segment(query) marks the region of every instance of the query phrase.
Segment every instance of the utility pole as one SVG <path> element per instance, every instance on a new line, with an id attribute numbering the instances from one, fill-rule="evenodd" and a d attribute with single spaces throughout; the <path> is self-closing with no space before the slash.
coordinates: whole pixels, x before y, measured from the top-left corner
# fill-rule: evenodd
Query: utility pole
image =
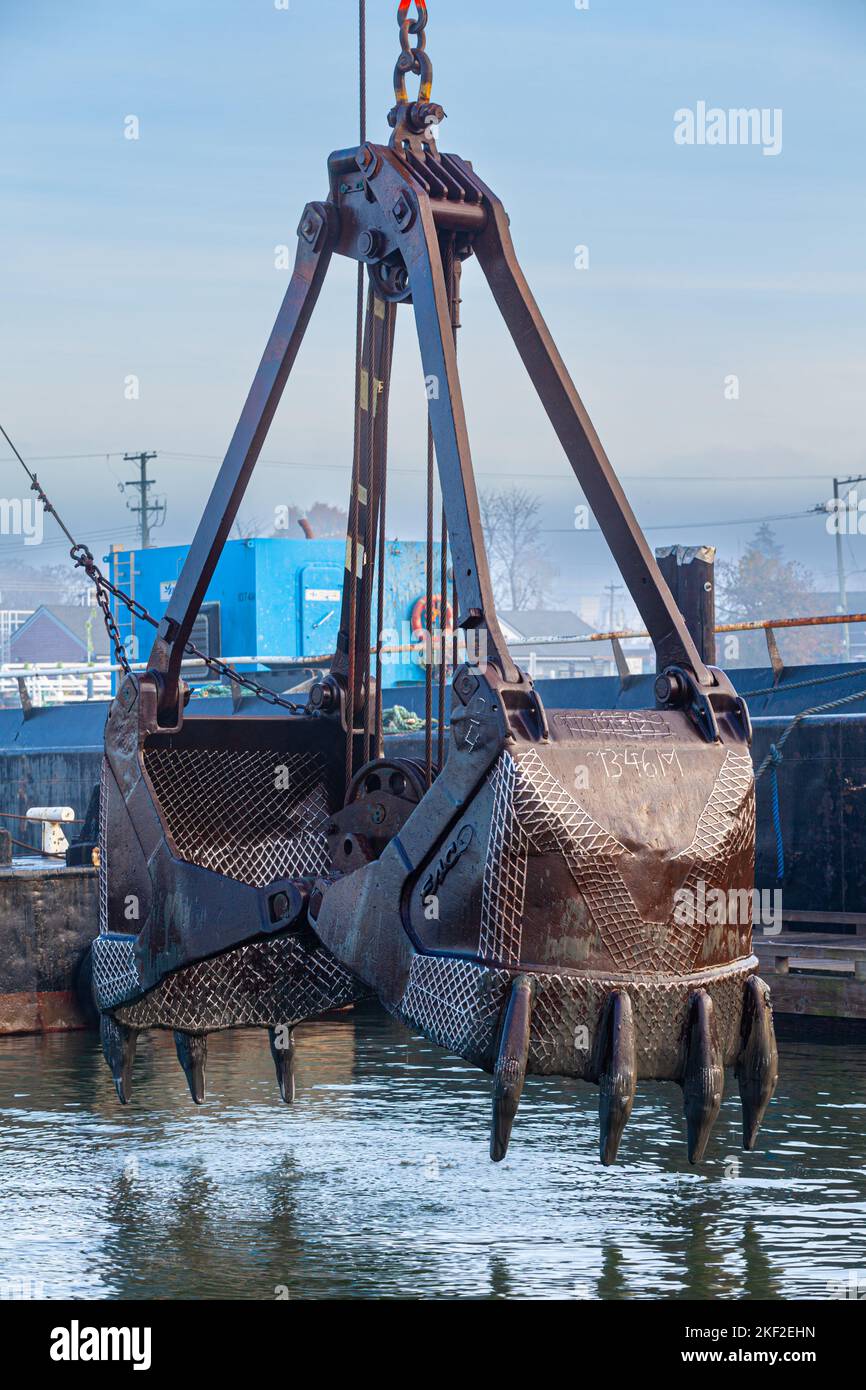
<path id="1" fill-rule="evenodd" d="M 849 511 L 848 500 L 849 493 L 845 497 L 844 506 L 840 506 L 840 490 L 842 486 L 850 487 L 858 483 L 866 481 L 866 474 L 854 477 L 840 478 L 833 477 L 833 509 L 836 551 L 839 601 L 838 612 L 844 614 L 848 609 L 848 603 L 844 560 L 842 519 L 843 511 L 847 517 Z M 846 623 L 842 628 L 843 660 L 850 660 L 850 627 Z M 859 517 L 859 513 L 855 507 L 855 514 Z"/>
<path id="2" fill-rule="evenodd" d="M 611 583 L 603 587 L 610 594 L 609 613 L 609 631 L 614 631 L 616 626 L 615 619 L 615 598 L 616 592 L 621 591 L 623 586 L 615 583 Z"/>
<path id="3" fill-rule="evenodd" d="M 138 462 L 140 478 L 128 481 L 123 485 L 136 489 L 139 493 L 140 500 L 138 505 L 126 504 L 130 511 L 140 515 L 141 548 L 146 550 L 150 546 L 151 517 L 157 518 L 161 515 L 164 521 L 165 505 L 162 501 L 149 501 L 149 489 L 155 480 L 147 478 L 147 463 L 158 456 L 156 452 L 142 452 L 124 455 L 124 461 Z M 154 525 L 163 524 L 155 519 Z"/>

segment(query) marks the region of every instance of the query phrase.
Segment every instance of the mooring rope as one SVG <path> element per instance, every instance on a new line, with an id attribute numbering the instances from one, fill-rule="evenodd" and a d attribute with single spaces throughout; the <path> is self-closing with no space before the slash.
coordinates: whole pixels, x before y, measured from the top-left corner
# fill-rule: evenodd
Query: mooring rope
<path id="1" fill-rule="evenodd" d="M 859 690 L 836 700 L 818 705 L 798 713 L 793 717 L 760 765 L 755 774 L 756 783 L 771 763 L 778 760 L 773 757 L 772 748 L 779 752 L 795 728 L 805 719 L 814 715 L 824 713 L 843 706 L 866 698 L 866 690 Z"/>
<path id="2" fill-rule="evenodd" d="M 855 668 L 850 671 L 840 672 L 833 674 L 801 681 L 782 684 L 748 691 L 740 692 L 744 698 L 752 698 L 763 695 L 770 695 L 788 691 L 808 688 L 833 682 L 866 676 L 866 668 Z"/>
<path id="3" fill-rule="evenodd" d="M 425 626 L 423 633 L 425 660 L 425 759 L 426 781 L 428 787 L 432 784 L 433 744 L 432 738 L 433 726 L 433 647 L 432 624 L 433 596 L 433 554 L 434 448 L 433 432 L 428 409 L 427 442 L 426 548 L 426 603 Z"/>
<path id="4" fill-rule="evenodd" d="M 785 870 L 784 845 L 781 822 L 778 775 L 778 767 L 782 760 L 782 755 L 776 744 L 772 744 L 769 752 L 771 776 L 771 801 L 772 815 L 776 846 L 777 864 L 776 880 L 781 882 L 784 878 Z"/>

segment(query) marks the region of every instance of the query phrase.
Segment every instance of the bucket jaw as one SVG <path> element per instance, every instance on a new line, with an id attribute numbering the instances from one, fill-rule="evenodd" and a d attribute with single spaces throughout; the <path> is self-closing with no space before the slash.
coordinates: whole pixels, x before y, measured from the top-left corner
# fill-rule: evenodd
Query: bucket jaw
<path id="1" fill-rule="evenodd" d="M 249 721 L 240 732 L 231 720 L 191 719 L 167 732 L 149 718 L 152 694 L 145 679 L 125 686 L 109 715 L 100 796 L 100 932 L 92 947 L 94 996 L 100 1012 L 103 1049 L 122 1104 L 130 1100 L 137 1035 L 144 1028 L 173 1031 L 177 1055 L 195 1104 L 206 1099 L 207 1035 L 222 1029 L 255 1027 L 267 1030 L 281 1098 L 293 1100 L 294 1026 L 365 997 L 369 990 L 325 949 L 308 924 L 308 902 L 317 878 L 331 869 L 327 831 L 337 792 L 338 776 L 334 751 L 343 747 L 326 725 L 311 719 Z"/>
<path id="2" fill-rule="evenodd" d="M 708 743 L 698 723 L 682 711 L 553 711 L 544 716 L 545 737 L 521 737 L 501 729 L 503 695 L 481 680 L 467 704 L 455 699 L 450 754 L 433 787 L 379 859 L 336 882 L 321 884 L 311 903 L 318 937 L 410 1027 L 494 1075 L 491 1157 L 503 1159 L 526 1074 L 579 1077 L 600 1087 L 601 1162 L 613 1163 L 640 1080 L 672 1080 L 682 1086 L 690 1162 L 701 1159 L 720 1104 L 725 1066 L 736 1066 L 743 1098 L 745 1146 L 750 1147 L 776 1082 L 776 1053 L 767 988 L 757 978 L 751 939 L 755 781 L 743 729 L 734 716 L 719 716 L 720 740 Z"/>

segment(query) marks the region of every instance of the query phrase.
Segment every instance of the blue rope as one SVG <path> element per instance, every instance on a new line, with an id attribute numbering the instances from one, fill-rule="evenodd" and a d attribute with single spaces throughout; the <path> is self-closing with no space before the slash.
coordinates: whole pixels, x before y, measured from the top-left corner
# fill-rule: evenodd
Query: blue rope
<path id="1" fill-rule="evenodd" d="M 782 753 L 776 745 L 772 744 L 769 751 L 771 779 L 771 798 L 773 825 L 775 834 L 777 859 L 777 881 L 781 882 L 784 878 L 785 870 L 784 848 L 781 822 L 778 777 L 777 770 L 782 760 Z"/>
<path id="2" fill-rule="evenodd" d="M 767 770 L 771 771 L 771 793 L 772 813 L 777 852 L 777 881 L 783 881 L 785 871 L 784 850 L 781 823 L 777 769 L 782 760 L 782 747 L 801 722 L 812 716 L 821 714 L 841 708 L 866 698 L 866 690 L 859 690 L 832 701 L 823 703 L 801 711 L 794 715 L 789 724 L 783 730 L 776 743 L 770 745 L 769 751 L 755 772 L 756 784 Z"/>

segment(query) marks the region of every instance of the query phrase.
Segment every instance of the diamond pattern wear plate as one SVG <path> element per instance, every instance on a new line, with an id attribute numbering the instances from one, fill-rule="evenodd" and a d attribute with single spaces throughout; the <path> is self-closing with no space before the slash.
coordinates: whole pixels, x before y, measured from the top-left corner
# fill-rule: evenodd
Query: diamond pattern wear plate
<path id="1" fill-rule="evenodd" d="M 437 1044 L 489 1070 L 495 1056 L 499 1019 L 513 973 L 454 957 L 416 956 L 397 1013 L 403 1020 Z M 638 1074 L 659 1079 L 677 1079 L 681 1068 L 681 1042 L 694 989 L 705 988 L 713 1002 L 720 1049 L 726 1064 L 735 1061 L 739 1047 L 744 983 L 758 966 L 754 956 L 724 969 L 662 982 L 646 978 L 629 980 L 628 989 L 634 1007 Z M 528 1070 L 534 1074 L 565 1075 L 593 1079 L 595 1038 L 607 995 L 623 983 L 613 978 L 534 972 L 535 988 Z"/>
<path id="2" fill-rule="evenodd" d="M 92 944 L 91 951 L 93 991 L 99 1009 L 108 1010 L 135 997 L 142 989 L 135 967 L 133 948 L 135 937 L 101 932 Z"/>
<path id="3" fill-rule="evenodd" d="M 673 904 L 665 921 L 645 921 L 641 916 L 616 861 L 631 852 L 592 818 L 552 775 L 534 748 L 514 759 L 504 752 L 491 776 L 494 786 L 494 818 L 485 869 L 479 956 L 507 965 L 519 964 L 522 908 L 529 846 L 537 853 L 561 853 L 615 962 L 624 969 L 681 972 L 694 967 L 700 946 L 700 933 L 674 919 Z M 683 887 L 695 887 L 702 878 L 710 886 L 727 887 L 732 863 L 752 841 L 754 829 L 754 796 L 750 754 L 728 751 L 697 825 L 692 842 L 676 856 L 684 865 Z"/>
<path id="4" fill-rule="evenodd" d="M 283 877 L 314 877 L 328 868 L 329 856 L 325 832 L 329 810 L 320 759 L 310 754 L 289 755 L 280 749 L 238 750 L 219 748 L 144 749 L 144 767 L 152 782 L 158 804 L 180 858 L 258 888 Z"/>
<path id="5" fill-rule="evenodd" d="M 128 1004 L 118 1004 L 117 991 L 136 979 L 133 954 L 134 938 L 104 937 L 94 942 L 94 984 L 98 1002 L 103 1009 L 112 1009 L 118 1021 L 135 1028 L 163 1027 L 198 1033 L 237 1027 L 291 1025 L 358 1000 L 368 994 L 363 985 L 311 936 L 294 933 L 242 946 L 175 972 L 144 996 Z"/>
<path id="6" fill-rule="evenodd" d="M 327 870 L 330 861 L 324 832 L 329 810 L 318 756 L 285 754 L 282 750 L 145 749 L 145 766 L 179 857 L 260 888 L 280 878 L 313 876 Z M 366 996 L 366 988 L 308 932 L 287 934 L 249 943 L 175 971 L 144 996 L 134 960 L 135 936 L 111 932 L 108 907 L 107 764 L 103 765 L 100 803 L 100 933 L 92 947 L 94 993 L 99 1007 L 132 1027 L 167 1027 L 190 1032 L 297 1022 Z"/>
<path id="7" fill-rule="evenodd" d="M 523 828 L 514 813 L 514 794 L 516 779 L 516 766 L 510 755 L 502 754 L 489 777 L 494 792 L 489 847 L 484 870 L 479 945 L 479 957 L 515 966 L 520 960 L 521 930 L 525 893 L 528 843 Z"/>
<path id="8" fill-rule="evenodd" d="M 489 1065 L 493 1055 L 500 1012 L 510 978 L 508 971 L 489 969 L 460 958 L 416 955 L 413 959 L 404 994 L 396 1011 L 409 1025 L 417 1028 L 435 1043 L 483 1065 Z"/>
<path id="9" fill-rule="evenodd" d="M 535 750 L 531 749 L 518 759 L 518 786 L 515 798 L 515 812 L 523 825 L 530 843 L 538 853 L 561 852 L 578 889 L 583 896 L 613 958 L 623 968 L 639 968 L 648 950 L 647 927 L 658 936 L 658 924 L 643 922 L 615 861 L 629 852 L 613 835 L 598 824 L 574 799 L 548 770 Z"/>

